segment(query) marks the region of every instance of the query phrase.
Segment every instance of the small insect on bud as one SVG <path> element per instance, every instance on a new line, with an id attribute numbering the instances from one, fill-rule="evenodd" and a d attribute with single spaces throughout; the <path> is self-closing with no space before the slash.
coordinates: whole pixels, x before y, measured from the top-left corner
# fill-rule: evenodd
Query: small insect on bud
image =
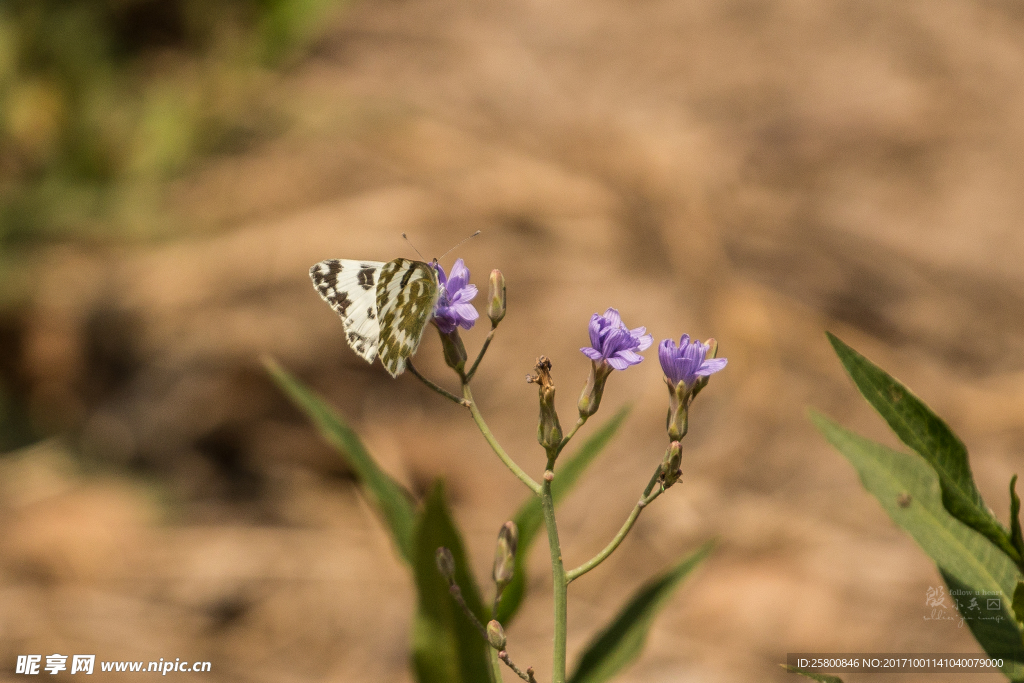
<path id="1" fill-rule="evenodd" d="M 442 546 L 437 548 L 436 555 L 436 561 L 438 569 L 441 575 L 450 582 L 454 581 L 455 569 L 455 562 L 452 554 L 448 548 Z"/>
<path id="2" fill-rule="evenodd" d="M 502 627 L 500 623 L 495 620 L 491 620 L 486 627 L 487 636 L 489 644 L 494 648 L 498 650 L 504 650 L 507 640 Z"/>
<path id="3" fill-rule="evenodd" d="M 489 300 L 487 314 L 491 322 L 492 327 L 496 327 L 500 321 L 504 318 L 506 311 L 506 285 L 504 277 L 500 270 L 493 269 L 489 279 Z"/>
<path id="4" fill-rule="evenodd" d="M 500 589 L 504 588 L 512 579 L 514 574 L 515 557 L 518 541 L 518 528 L 512 521 L 508 521 L 500 528 L 495 553 L 493 569 L 493 580 Z"/>

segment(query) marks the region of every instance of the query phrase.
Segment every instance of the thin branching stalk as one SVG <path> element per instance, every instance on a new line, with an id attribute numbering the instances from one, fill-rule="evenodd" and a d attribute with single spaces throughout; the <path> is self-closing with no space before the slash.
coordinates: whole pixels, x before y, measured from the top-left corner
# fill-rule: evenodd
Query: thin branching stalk
<path id="1" fill-rule="evenodd" d="M 551 487 L 553 476 L 549 476 L 547 472 L 553 472 L 555 458 L 549 453 L 547 469 L 541 493 L 543 514 L 548 536 L 552 568 L 554 613 L 554 637 L 552 683 L 566 683 L 566 661 L 567 649 L 566 645 L 567 619 L 567 581 L 561 552 Z"/>
<path id="2" fill-rule="evenodd" d="M 488 642 L 488 638 L 486 629 L 469 607 L 465 601 L 460 588 L 452 579 L 449 583 L 449 591 L 468 619 L 476 628 L 480 633 L 484 640 Z"/>
<path id="3" fill-rule="evenodd" d="M 585 423 L 589 417 L 586 416 L 580 416 L 574 426 L 568 434 L 564 436 L 561 442 L 558 446 L 556 454 L 561 452 L 561 451 L 576 433 Z"/>
<path id="4" fill-rule="evenodd" d="M 466 373 L 464 381 L 467 383 L 471 381 L 493 338 L 496 330 L 496 326 L 493 326 L 485 339 L 476 359 L 467 373 Z"/>
<path id="5" fill-rule="evenodd" d="M 537 495 L 542 495 L 541 485 L 534 480 L 511 459 L 494 437 L 476 406 L 469 384 L 463 384 L 463 395 L 468 404 L 472 416 L 485 439 L 509 470 Z"/>
<path id="6" fill-rule="evenodd" d="M 415 369 L 410 358 L 406 362 L 406 366 L 408 370 L 429 388 L 459 405 L 465 407 L 469 407 L 469 403 L 467 399 L 458 397 L 444 389 L 425 377 Z"/>
<path id="7" fill-rule="evenodd" d="M 660 468 L 655 473 L 643 494 L 616 535 L 603 550 L 590 560 L 565 574 L 566 582 L 570 583 L 577 578 L 597 567 L 615 551 L 629 533 L 643 509 L 664 492 L 664 488 L 660 487 L 654 488 L 660 475 Z"/>
<path id="8" fill-rule="evenodd" d="M 506 650 L 503 650 L 497 653 L 497 657 L 508 666 L 509 666 L 518 677 L 529 683 L 537 683 L 532 668 L 528 668 L 526 672 L 521 671 L 511 660 Z"/>

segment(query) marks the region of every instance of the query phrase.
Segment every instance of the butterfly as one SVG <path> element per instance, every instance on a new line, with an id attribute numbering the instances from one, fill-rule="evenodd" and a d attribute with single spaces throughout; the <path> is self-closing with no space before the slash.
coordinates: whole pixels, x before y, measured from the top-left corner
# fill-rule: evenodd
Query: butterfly
<path id="1" fill-rule="evenodd" d="M 415 353 L 441 294 L 436 266 L 420 261 L 399 258 L 386 263 L 341 259 L 324 260 L 310 268 L 310 276 L 317 291 L 342 319 L 348 344 L 357 354 L 371 364 L 378 354 L 382 363 L 392 377 L 396 377 L 405 370 L 407 359 Z"/>

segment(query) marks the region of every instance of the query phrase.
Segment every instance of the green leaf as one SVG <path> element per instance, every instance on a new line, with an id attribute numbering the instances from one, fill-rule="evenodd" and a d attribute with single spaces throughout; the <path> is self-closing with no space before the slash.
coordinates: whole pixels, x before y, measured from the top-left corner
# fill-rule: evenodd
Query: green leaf
<path id="1" fill-rule="evenodd" d="M 1013 595 L 1012 608 L 1017 621 L 1020 626 L 1024 627 L 1024 581 L 1020 581 L 1017 585 Z"/>
<path id="2" fill-rule="evenodd" d="M 903 442 L 926 459 L 938 473 L 944 506 L 953 516 L 981 533 L 994 543 L 1016 563 L 1021 563 L 1021 554 L 1014 546 L 1009 535 L 984 503 L 973 479 L 966 448 L 962 442 L 932 410 L 897 380 L 830 333 L 826 333 L 835 351 L 861 393 L 890 426 Z"/>
<path id="3" fill-rule="evenodd" d="M 532 496 L 520 508 L 513 517 L 519 532 L 518 549 L 516 555 L 513 579 L 504 590 L 497 618 L 506 629 L 517 613 L 526 593 L 526 563 L 532 543 L 543 528 L 543 515 L 540 497 Z M 552 483 L 552 497 L 556 504 L 564 499 L 586 469 L 603 450 L 620 428 L 631 410 L 632 405 L 625 405 L 585 441 L 571 458 L 561 457 L 558 464 L 557 475 Z"/>
<path id="4" fill-rule="evenodd" d="M 814 680 L 820 683 L 843 683 L 842 679 L 836 676 L 814 673 L 791 665 L 783 664 L 779 665 L 786 669 L 786 670 Z"/>
<path id="5" fill-rule="evenodd" d="M 847 458 L 857 471 L 865 488 L 877 498 L 893 521 L 912 536 L 939 568 L 951 590 L 967 590 L 1000 597 L 999 621 L 983 621 L 961 612 L 979 642 L 988 654 L 1016 660 L 1018 668 L 1024 660 L 1021 631 L 1016 626 L 1009 609 L 1015 588 L 1021 576 L 1013 562 L 986 538 L 949 514 L 942 502 L 939 481 L 934 469 L 916 455 L 900 453 L 848 431 L 819 413 L 811 411 L 810 418 L 828 441 Z"/>
<path id="6" fill-rule="evenodd" d="M 387 528 L 390 532 L 401 557 L 408 563 L 413 562 L 413 530 L 417 519 L 411 495 L 397 482 L 379 467 L 356 434 L 335 411 L 297 379 L 282 368 L 270 358 L 264 360 L 264 365 L 273 379 L 295 405 L 308 416 L 325 440 L 337 449 L 356 475 L 364 492 L 383 519 Z"/>
<path id="7" fill-rule="evenodd" d="M 1018 476 L 1015 474 L 1011 479 L 1009 487 L 1011 503 L 1010 518 L 1011 528 L 1010 533 L 1012 544 L 1022 558 L 1024 555 L 1024 537 L 1022 537 L 1022 531 L 1020 519 L 1020 515 L 1021 501 L 1015 490 L 1015 486 Z M 1017 564 L 1024 572 L 1024 562 L 1021 562 Z"/>
<path id="8" fill-rule="evenodd" d="M 640 588 L 607 628 L 590 643 L 569 679 L 569 683 L 600 683 L 608 680 L 634 661 L 640 655 L 648 633 L 656 615 L 668 602 L 674 591 L 694 568 L 709 555 L 715 543 L 710 540 L 694 553 L 669 570 L 653 579 Z"/>
<path id="9" fill-rule="evenodd" d="M 447 580 L 440 574 L 436 562 L 436 550 L 443 546 L 450 550 L 455 561 L 455 579 L 470 610 L 481 620 L 484 613 L 478 589 L 470 571 L 461 536 L 452 519 L 446 504 L 443 483 L 437 481 L 424 503 L 424 508 L 416 526 L 414 570 L 418 602 L 413 628 L 413 664 L 419 683 L 481 683 L 489 680 L 489 663 L 486 642 L 449 592 Z"/>

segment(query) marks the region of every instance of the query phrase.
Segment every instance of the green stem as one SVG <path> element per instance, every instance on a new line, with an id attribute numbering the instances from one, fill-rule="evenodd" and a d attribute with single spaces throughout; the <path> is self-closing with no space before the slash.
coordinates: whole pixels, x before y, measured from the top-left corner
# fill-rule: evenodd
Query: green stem
<path id="1" fill-rule="evenodd" d="M 542 487 L 517 465 L 503 449 L 492 434 L 477 407 L 468 384 L 463 384 L 463 395 L 473 418 L 484 437 L 493 450 L 512 473 L 537 495 L 541 495 Z"/>
<path id="2" fill-rule="evenodd" d="M 502 592 L 501 590 L 497 590 L 492 604 L 491 617 L 492 619 L 496 619 L 500 605 L 500 603 Z"/>
<path id="3" fill-rule="evenodd" d="M 654 487 L 662 476 L 661 466 L 659 465 L 655 470 L 648 484 L 644 490 L 642 497 L 647 497 L 651 492 Z"/>
<path id="4" fill-rule="evenodd" d="M 487 649 L 489 653 L 490 671 L 492 683 L 503 683 L 502 671 L 501 666 L 501 661 L 498 655 L 498 650 L 488 645 Z"/>
<path id="5" fill-rule="evenodd" d="M 465 382 L 468 383 L 473 377 L 492 340 L 496 330 L 496 326 L 492 324 L 492 327 L 485 340 L 476 359 L 465 377 Z"/>
<path id="6" fill-rule="evenodd" d="M 532 668 L 528 668 L 526 672 L 524 672 L 517 667 L 511 660 L 506 650 L 503 650 L 497 653 L 498 658 L 502 661 L 520 678 L 528 683 L 537 683 Z"/>
<path id="7" fill-rule="evenodd" d="M 554 637 L 552 683 L 565 683 L 567 647 L 566 641 L 567 627 L 567 579 L 562 558 L 549 476 L 545 476 L 541 494 L 543 514 L 548 536 L 552 568 L 554 612 Z M 547 470 L 552 472 L 554 464 L 554 458 L 549 456 Z"/>
<path id="8" fill-rule="evenodd" d="M 429 380 L 419 373 L 411 363 L 411 359 L 407 359 L 406 366 L 410 372 L 428 387 L 445 397 L 462 406 L 469 407 L 467 400 L 456 396 Z"/>
<path id="9" fill-rule="evenodd" d="M 577 578 L 595 568 L 612 554 L 626 537 L 644 508 L 659 496 L 664 490 L 660 487 L 650 491 L 653 486 L 653 481 L 638 502 L 617 534 L 605 548 L 592 559 L 580 566 L 566 573 L 566 582 L 570 583 Z"/>
<path id="10" fill-rule="evenodd" d="M 451 595 L 472 625 L 478 630 L 485 642 L 489 642 L 488 635 L 486 629 L 466 603 L 460 588 L 454 579 L 449 579 L 449 591 Z"/>
<path id="11" fill-rule="evenodd" d="M 561 441 L 558 446 L 556 454 L 560 452 L 587 420 L 588 416 L 580 416 L 572 429 Z"/>

